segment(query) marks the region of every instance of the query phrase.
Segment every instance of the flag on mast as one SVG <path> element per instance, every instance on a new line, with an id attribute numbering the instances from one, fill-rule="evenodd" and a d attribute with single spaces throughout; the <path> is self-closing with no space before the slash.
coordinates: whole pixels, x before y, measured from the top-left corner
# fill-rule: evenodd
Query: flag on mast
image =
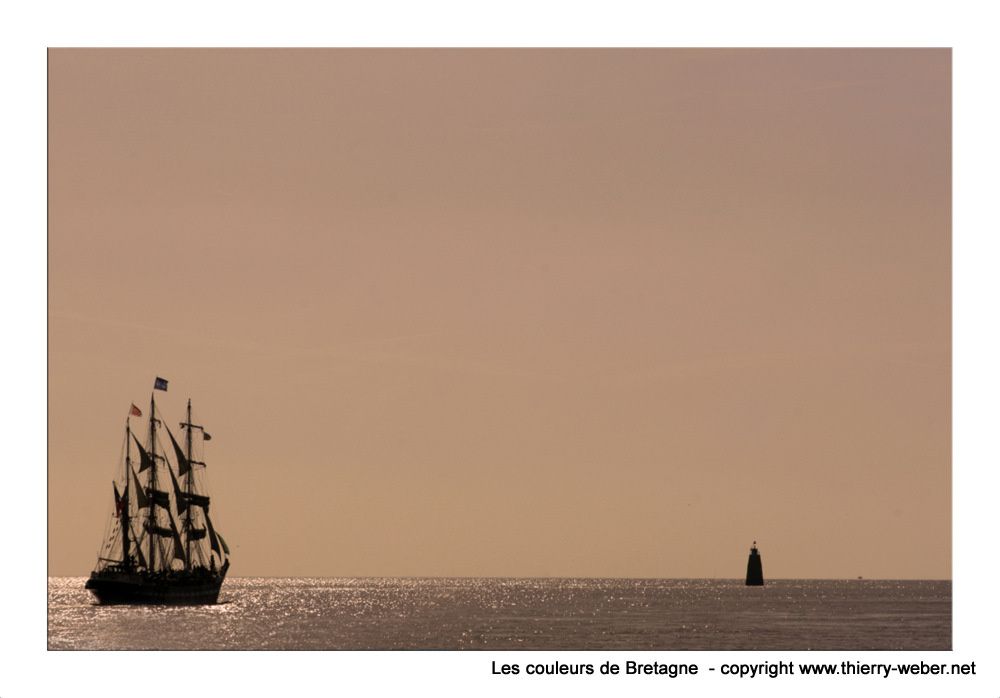
<path id="1" fill-rule="evenodd" d="M 140 409 L 132 403 L 130 411 L 130 416 L 136 416 L 141 417 L 142 413 Z"/>
<path id="2" fill-rule="evenodd" d="M 160 377 L 156 377 L 154 384 L 154 389 L 159 390 L 168 391 L 168 381 Z"/>

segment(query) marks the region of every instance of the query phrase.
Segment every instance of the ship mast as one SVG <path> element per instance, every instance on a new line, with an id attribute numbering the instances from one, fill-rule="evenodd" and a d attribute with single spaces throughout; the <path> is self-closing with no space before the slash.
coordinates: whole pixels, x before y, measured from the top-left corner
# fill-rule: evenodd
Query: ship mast
<path id="1" fill-rule="evenodd" d="M 153 572 L 155 568 L 155 559 L 156 525 L 157 525 L 155 513 L 157 504 L 155 499 L 157 462 L 156 447 L 155 393 L 151 393 L 150 414 L 150 441 L 151 471 L 149 483 L 151 499 L 149 509 L 148 529 L 149 541 L 148 564 L 149 572 Z"/>
<path id="2" fill-rule="evenodd" d="M 190 564 L 191 542 L 190 538 L 191 526 L 191 510 L 192 506 L 190 503 L 192 488 L 193 465 L 191 465 L 192 461 L 192 436 L 191 401 L 189 397 L 187 404 L 186 440 L 187 456 L 189 467 L 186 476 L 186 491 L 188 499 L 188 504 L 186 510 L 185 537 L 186 548 L 185 563 L 185 569 L 190 569 Z"/>
<path id="3" fill-rule="evenodd" d="M 124 502 L 121 517 L 123 556 L 122 563 L 127 568 L 131 568 L 129 531 L 130 527 L 129 504 L 131 465 L 130 457 L 131 447 L 131 443 L 130 421 L 127 417 L 126 430 L 126 441 L 125 445 L 126 449 L 126 464 L 124 496 Z"/>

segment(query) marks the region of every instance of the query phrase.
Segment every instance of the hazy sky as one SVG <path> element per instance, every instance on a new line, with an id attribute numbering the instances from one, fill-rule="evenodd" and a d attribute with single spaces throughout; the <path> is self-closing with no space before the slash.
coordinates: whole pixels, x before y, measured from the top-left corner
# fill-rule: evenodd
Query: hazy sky
<path id="1" fill-rule="evenodd" d="M 156 395 L 169 423 L 180 421 L 187 396 L 213 437 L 206 452 L 213 519 L 233 548 L 233 575 L 526 575 L 738 577 L 756 538 L 768 577 L 950 577 L 951 565 L 950 291 L 951 63 L 949 50 L 53 50 L 49 58 L 49 574 L 86 574 L 94 565 L 109 511 L 128 404 L 147 406 L 154 375 L 170 379 L 170 392 Z"/>

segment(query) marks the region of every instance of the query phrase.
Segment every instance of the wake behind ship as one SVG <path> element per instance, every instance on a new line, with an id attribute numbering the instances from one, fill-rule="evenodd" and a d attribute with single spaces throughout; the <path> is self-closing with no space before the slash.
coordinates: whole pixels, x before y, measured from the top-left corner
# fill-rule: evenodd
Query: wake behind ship
<path id="1" fill-rule="evenodd" d="M 97 565 L 85 585 L 100 604 L 215 604 L 229 567 L 229 548 L 209 517 L 210 501 L 203 488 L 204 461 L 195 459 L 195 435 L 200 449 L 211 437 L 202 426 L 192 423 L 190 399 L 187 405 L 187 420 L 180 423 L 185 447 L 180 446 L 172 433 L 158 416 L 154 392 L 151 397 L 144 445 L 131 430 L 130 418 L 143 416 L 133 403 L 126 421 L 124 463 L 119 479 L 113 482 L 115 508 Z M 159 440 L 160 429 L 166 430 L 173 452 L 173 463 Z M 153 389 L 167 390 L 167 380 L 157 378 Z M 138 461 L 138 472 L 132 457 L 134 447 Z"/>

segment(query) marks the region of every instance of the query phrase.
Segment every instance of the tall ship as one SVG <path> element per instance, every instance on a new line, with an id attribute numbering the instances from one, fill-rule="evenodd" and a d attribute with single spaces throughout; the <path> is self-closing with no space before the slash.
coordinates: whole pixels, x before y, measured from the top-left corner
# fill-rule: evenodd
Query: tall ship
<path id="1" fill-rule="evenodd" d="M 85 585 L 100 604 L 156 604 L 187 605 L 216 603 L 229 566 L 229 548 L 210 517 L 210 499 L 203 487 L 205 463 L 201 458 L 204 443 L 212 438 L 201 425 L 193 423 L 190 398 L 187 403 L 186 420 L 179 424 L 182 445 L 161 417 L 155 403 L 156 390 L 167 390 L 167 381 L 157 377 L 150 401 L 147 422 L 138 435 L 132 428 L 131 418 L 143 416 L 142 411 L 133 404 L 126 419 L 122 465 L 113 484 L 114 509 L 96 566 Z M 171 449 L 165 449 L 162 442 L 164 431 Z"/>

